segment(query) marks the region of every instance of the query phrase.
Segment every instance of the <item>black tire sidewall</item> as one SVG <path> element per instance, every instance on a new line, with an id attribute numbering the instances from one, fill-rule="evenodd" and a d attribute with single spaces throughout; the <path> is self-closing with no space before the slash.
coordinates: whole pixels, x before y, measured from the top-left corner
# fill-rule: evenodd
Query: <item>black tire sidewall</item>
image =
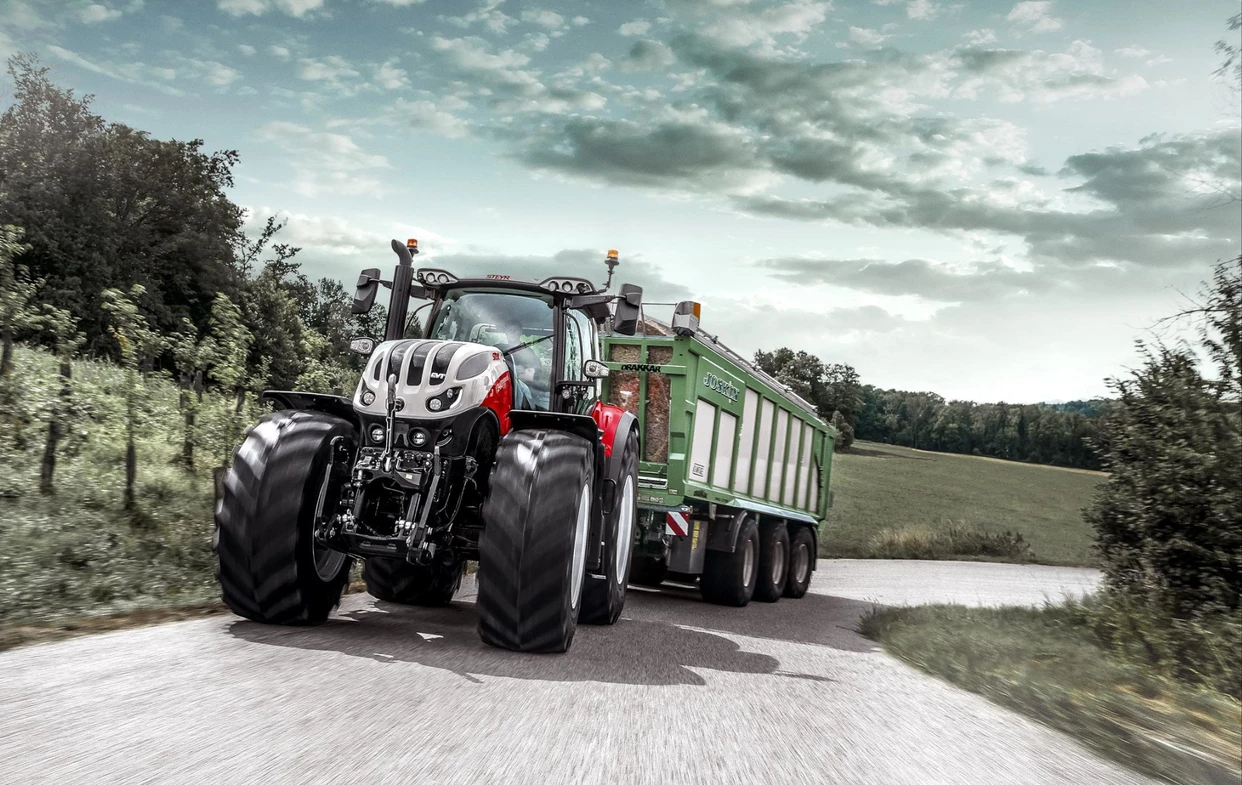
<path id="1" fill-rule="evenodd" d="M 806 526 L 798 526 L 790 535 L 789 566 L 783 596 L 797 599 L 805 595 L 809 587 L 815 560 L 815 539 L 812 530 Z M 806 547 L 808 560 L 805 580 L 800 583 L 797 581 L 794 569 L 795 553 L 801 543 Z"/>
<path id="2" fill-rule="evenodd" d="M 766 525 L 760 531 L 759 552 L 754 599 L 767 602 L 776 602 L 783 594 L 789 578 L 789 571 L 791 548 L 789 533 L 784 523 Z M 785 568 L 778 583 L 772 579 L 773 559 L 784 558 Z"/>

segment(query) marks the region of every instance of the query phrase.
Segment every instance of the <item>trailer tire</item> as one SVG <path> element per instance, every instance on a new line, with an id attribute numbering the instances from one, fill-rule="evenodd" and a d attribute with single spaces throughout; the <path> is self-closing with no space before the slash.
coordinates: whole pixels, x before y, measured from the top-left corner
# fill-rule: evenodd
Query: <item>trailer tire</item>
<path id="1" fill-rule="evenodd" d="M 631 584 L 652 587 L 658 586 L 664 581 L 669 569 L 665 561 L 645 558 L 636 558 L 633 562 L 629 580 Z"/>
<path id="2" fill-rule="evenodd" d="M 766 602 L 775 602 L 780 599 L 786 587 L 790 560 L 790 538 L 788 530 L 784 523 L 765 525 L 760 532 L 759 562 L 754 593 L 754 600 Z"/>
<path id="3" fill-rule="evenodd" d="M 496 647 L 525 652 L 564 652 L 571 646 L 580 610 L 592 505 L 594 501 L 594 449 L 585 439 L 565 432 L 533 429 L 513 432 L 501 439 L 490 481 L 490 491 L 483 507 L 484 527 L 479 546 L 478 596 L 479 634 L 483 642 Z"/>
<path id="4" fill-rule="evenodd" d="M 811 578 L 812 566 L 815 560 L 816 547 L 814 534 L 809 526 L 798 526 L 793 532 L 791 538 L 788 576 L 784 589 L 784 596 L 797 599 L 802 597 L 807 593 Z"/>
<path id="5" fill-rule="evenodd" d="M 455 559 L 451 565 L 435 564 L 427 566 L 411 564 L 404 560 L 380 557 L 369 557 L 364 561 L 362 576 L 370 594 L 381 601 L 420 606 L 435 607 L 449 605 L 460 586 L 465 569 L 465 561 Z"/>
<path id="6" fill-rule="evenodd" d="M 583 591 L 580 615 L 580 621 L 591 624 L 612 625 L 619 619 L 625 604 L 632 558 L 638 511 L 637 504 L 637 485 L 638 441 L 636 431 L 630 430 L 623 444 L 620 463 L 621 469 L 616 481 L 616 494 L 612 511 L 604 522 L 606 539 L 603 554 L 603 569 L 600 575 L 587 575 Z"/>
<path id="7" fill-rule="evenodd" d="M 711 603 L 739 607 L 747 605 L 753 597 L 758 573 L 760 546 L 759 533 L 756 520 L 748 515 L 738 529 L 735 551 L 731 552 L 708 550 L 705 559 L 704 570 L 700 579 L 700 591 L 704 600 Z"/>
<path id="8" fill-rule="evenodd" d="M 353 425 L 330 414 L 306 411 L 279 411 L 264 416 L 246 435 L 225 478 L 215 516 L 213 551 L 217 558 L 216 572 L 225 605 L 244 618 L 268 624 L 307 625 L 323 622 L 339 602 L 353 561 L 348 555 L 319 546 L 313 534 L 322 492 L 331 491 L 329 471 L 333 439 L 340 436 L 356 447 L 357 437 Z M 331 507 L 332 499 L 326 499 L 323 506 Z"/>

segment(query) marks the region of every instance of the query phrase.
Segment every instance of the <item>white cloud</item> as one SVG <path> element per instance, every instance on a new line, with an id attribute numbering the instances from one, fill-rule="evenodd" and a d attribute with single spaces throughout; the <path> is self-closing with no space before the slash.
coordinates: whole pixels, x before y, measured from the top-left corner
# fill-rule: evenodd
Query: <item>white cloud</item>
<path id="1" fill-rule="evenodd" d="M 217 0 L 217 7 L 223 12 L 236 17 L 251 15 L 257 16 L 276 11 L 298 18 L 323 6 L 324 0 Z"/>
<path id="2" fill-rule="evenodd" d="M 392 168 L 385 156 L 366 153 L 348 135 L 314 131 L 307 127 L 284 121 L 275 121 L 258 128 L 259 138 L 278 144 L 287 154 L 290 164 L 296 172 L 291 184 L 296 193 L 312 198 L 325 194 L 352 196 L 382 196 L 386 191 L 380 179 L 370 172 Z"/>
<path id="3" fill-rule="evenodd" d="M 46 48 L 55 57 L 89 71 L 128 83 L 143 85 L 169 95 L 181 95 L 182 91 L 168 84 L 177 79 L 176 69 L 148 65 L 137 61 L 130 61 L 122 63 L 101 62 L 89 59 L 75 52 L 56 45 L 51 45 Z"/>
<path id="4" fill-rule="evenodd" d="M 930 20 L 936 17 L 939 12 L 939 8 L 929 0 L 910 0 L 907 6 L 907 17 L 914 20 Z"/>
<path id="5" fill-rule="evenodd" d="M 270 45 L 267 50 L 272 56 L 282 60 L 287 60 L 291 58 L 291 53 L 289 49 L 283 46 L 277 45 Z"/>
<path id="6" fill-rule="evenodd" d="M 751 9 L 747 3 L 737 3 L 726 5 L 701 5 L 691 0 L 678 0 L 680 11 L 695 20 L 704 34 L 727 46 L 742 47 L 761 42 L 769 47 L 774 45 L 776 36 L 791 35 L 799 41 L 823 22 L 833 5 L 826 0 L 797 0 L 759 10 Z"/>
<path id="7" fill-rule="evenodd" d="M 851 26 L 849 29 L 849 42 L 864 48 L 876 48 L 890 37 L 873 29 Z"/>
<path id="8" fill-rule="evenodd" d="M 643 36 L 647 34 L 651 27 L 651 22 L 639 19 L 622 24 L 618 29 L 618 33 L 623 36 Z"/>
<path id="9" fill-rule="evenodd" d="M 1034 33 L 1042 33 L 1053 32 L 1060 29 L 1063 25 L 1062 20 L 1052 16 L 1053 0 L 1026 0 L 1016 4 L 1008 14 L 1007 20 L 1022 26 Z"/>
<path id="10" fill-rule="evenodd" d="M 998 39 L 994 30 L 990 29 L 977 29 L 966 33 L 963 37 L 969 45 L 976 46 L 983 46 L 981 45 L 996 43 Z"/>
<path id="11" fill-rule="evenodd" d="M 375 83 L 386 90 L 394 90 L 409 86 L 410 82 L 405 71 L 397 67 L 397 59 L 393 58 L 375 67 Z"/>
<path id="12" fill-rule="evenodd" d="M 238 50 L 244 55 L 248 57 L 255 55 L 257 51 L 255 47 L 245 44 L 238 45 Z"/>
<path id="13" fill-rule="evenodd" d="M 1149 56 L 1152 52 L 1142 47 L 1134 45 L 1126 47 L 1114 49 L 1114 53 L 1122 57 L 1131 58 L 1143 58 Z"/>
<path id="14" fill-rule="evenodd" d="M 119 18 L 123 15 L 122 11 L 99 4 L 91 4 L 82 8 L 79 12 L 79 19 L 85 24 L 96 24 L 114 20 Z"/>
<path id="15" fill-rule="evenodd" d="M 371 1 L 381 4 L 400 8 L 409 7 L 416 5 L 420 5 L 428 1 L 426 0 L 373 0 Z"/>
<path id="16" fill-rule="evenodd" d="M 1145 64 L 1148 66 L 1153 66 L 1165 64 L 1173 62 L 1173 58 L 1164 55 L 1160 55 L 1147 60 Z"/>
<path id="17" fill-rule="evenodd" d="M 565 17 L 555 12 L 544 9 L 529 9 L 522 12 L 520 17 L 522 21 L 552 30 L 559 29 L 565 25 Z"/>

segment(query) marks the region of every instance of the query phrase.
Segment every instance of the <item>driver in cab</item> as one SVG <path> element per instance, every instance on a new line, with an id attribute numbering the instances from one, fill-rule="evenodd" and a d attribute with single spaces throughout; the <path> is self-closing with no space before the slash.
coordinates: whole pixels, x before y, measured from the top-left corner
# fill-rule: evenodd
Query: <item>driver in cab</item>
<path id="1" fill-rule="evenodd" d="M 507 320 L 499 326 L 507 344 L 502 348 L 510 359 L 516 376 L 515 385 L 517 392 L 515 404 L 519 409 L 529 409 L 548 410 L 550 397 L 548 371 L 536 352 L 523 339 L 523 326 L 515 320 Z"/>

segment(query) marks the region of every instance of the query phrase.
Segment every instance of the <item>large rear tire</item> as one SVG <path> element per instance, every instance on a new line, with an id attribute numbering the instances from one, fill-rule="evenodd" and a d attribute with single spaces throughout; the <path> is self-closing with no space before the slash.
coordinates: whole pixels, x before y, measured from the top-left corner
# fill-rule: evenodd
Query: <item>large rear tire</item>
<path id="1" fill-rule="evenodd" d="M 594 501 L 594 459 L 592 446 L 583 438 L 559 431 L 531 430 L 510 433 L 501 440 L 490 482 L 490 492 L 483 506 L 484 528 L 480 542 L 477 602 L 480 638 L 489 645 L 524 652 L 564 652 L 571 646 L 580 610 L 592 505 Z"/>
<path id="2" fill-rule="evenodd" d="M 755 520 L 748 516 L 741 525 L 733 553 L 708 550 L 700 583 L 700 592 L 705 601 L 716 604 L 740 607 L 747 605 L 753 597 L 758 573 L 760 546 L 758 527 Z"/>
<path id="3" fill-rule="evenodd" d="M 404 560 L 379 557 L 370 557 L 365 560 L 362 573 L 368 592 L 381 601 L 420 606 L 444 606 L 450 603 L 460 586 L 465 569 L 465 561 L 455 560 L 450 565 L 436 564 L 426 566 L 410 564 Z"/>
<path id="4" fill-rule="evenodd" d="M 799 526 L 792 532 L 788 575 L 783 596 L 796 599 L 803 597 L 808 590 L 811 579 L 812 567 L 815 561 L 816 547 L 813 529 L 807 526 Z"/>
<path id="5" fill-rule="evenodd" d="M 584 585 L 580 621 L 593 624 L 612 625 L 619 619 L 625 604 L 637 518 L 637 486 L 638 440 L 635 431 L 630 431 L 622 446 L 620 474 L 617 478 L 616 496 L 611 513 L 605 521 L 605 547 L 603 551 L 603 569 L 601 575 L 588 574 Z"/>
<path id="6" fill-rule="evenodd" d="M 756 601 L 775 602 L 780 599 L 785 589 L 789 569 L 790 539 L 787 527 L 784 523 L 768 523 L 760 530 L 759 565 L 753 597 Z"/>
<path id="7" fill-rule="evenodd" d="M 333 438 L 343 437 L 353 453 L 357 438 L 353 425 L 340 418 L 319 412 L 285 411 L 265 415 L 247 434 L 225 479 L 215 518 L 213 544 L 223 601 L 236 614 L 262 623 L 302 625 L 322 623 L 339 603 L 352 563 L 349 556 L 320 546 L 312 536 L 318 514 L 334 512 L 341 484 L 349 474 L 330 471 Z"/>

